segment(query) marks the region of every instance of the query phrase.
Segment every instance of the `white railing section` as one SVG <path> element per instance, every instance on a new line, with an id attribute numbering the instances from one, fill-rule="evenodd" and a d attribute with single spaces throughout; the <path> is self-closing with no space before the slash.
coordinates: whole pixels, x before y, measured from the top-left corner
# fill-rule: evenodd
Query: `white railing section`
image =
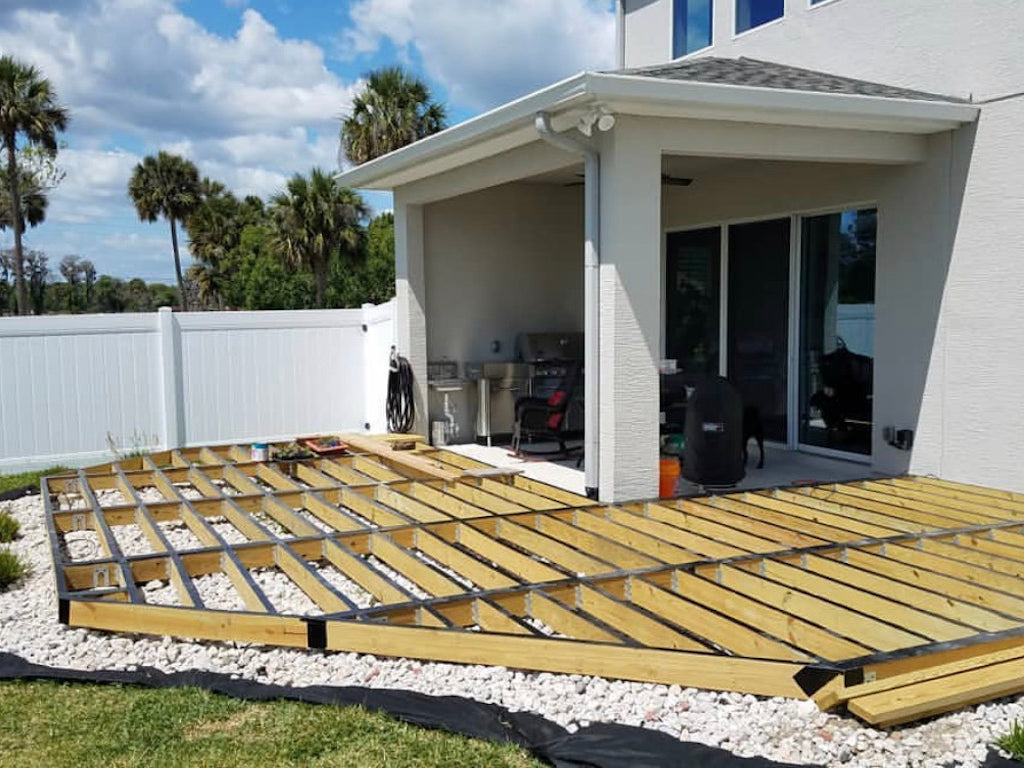
<path id="1" fill-rule="evenodd" d="M 80 465 L 112 460 L 114 453 L 185 446 L 288 439 L 300 434 L 345 431 L 384 431 L 388 357 L 395 333 L 395 301 L 383 305 L 339 310 L 174 313 L 165 308 L 156 313 L 0 318 L 0 473 L 56 464 Z"/>

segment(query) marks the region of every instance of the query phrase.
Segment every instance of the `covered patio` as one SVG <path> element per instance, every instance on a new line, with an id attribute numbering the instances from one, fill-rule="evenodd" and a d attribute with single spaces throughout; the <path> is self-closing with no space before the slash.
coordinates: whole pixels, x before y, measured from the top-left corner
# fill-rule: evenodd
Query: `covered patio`
<path id="1" fill-rule="evenodd" d="M 787 481 L 937 472 L 942 448 L 938 410 L 927 384 L 934 335 L 952 244 L 948 223 L 963 169 L 959 163 L 977 108 L 951 99 L 757 62 L 755 79 L 747 61 L 704 59 L 657 69 L 579 75 L 341 175 L 347 185 L 395 191 L 400 350 L 414 366 L 423 432 L 428 418 L 427 362 L 509 360 L 519 331 L 584 332 L 584 491 L 606 502 L 656 496 L 660 445 L 659 361 L 673 358 L 687 375 L 727 375 L 760 413 L 769 445 L 767 471 L 788 467 L 787 452 L 803 451 L 836 460 L 815 467 L 837 473 L 831 478 L 783 469 Z M 813 396 L 833 397 L 822 360 L 843 351 L 862 365 L 860 394 L 837 416 Z M 459 415 L 461 439 L 473 440 L 474 403 L 469 399 Z M 848 267 L 851 252 L 864 269 L 858 278 Z M 759 484 L 752 460 L 746 482 Z"/>

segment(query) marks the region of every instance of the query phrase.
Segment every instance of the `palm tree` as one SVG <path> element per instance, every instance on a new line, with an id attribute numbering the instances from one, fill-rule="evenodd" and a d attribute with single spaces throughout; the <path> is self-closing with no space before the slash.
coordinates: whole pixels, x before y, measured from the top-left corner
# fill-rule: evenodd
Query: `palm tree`
<path id="1" fill-rule="evenodd" d="M 49 157 L 54 157 L 58 151 L 57 133 L 65 130 L 70 118 L 68 111 L 59 104 L 55 91 L 48 80 L 43 77 L 37 68 L 18 61 L 8 55 L 0 56 L 0 145 L 6 152 L 6 188 L 10 198 L 10 224 L 14 233 L 14 269 L 18 310 L 22 315 L 30 312 L 28 290 L 25 279 L 24 256 L 22 238 L 26 216 L 22 210 L 22 178 L 17 159 L 17 143 L 20 136 L 31 146 L 39 148 Z"/>
<path id="2" fill-rule="evenodd" d="M 140 219 L 147 222 L 155 222 L 160 216 L 170 221 L 173 254 L 182 310 L 188 311 L 188 301 L 181 267 L 176 222 L 186 220 L 199 204 L 202 192 L 198 170 L 192 162 L 182 157 L 162 151 L 158 155 L 145 157 L 135 168 L 129 182 L 128 193 L 134 204 Z"/>
<path id="3" fill-rule="evenodd" d="M 431 100 L 431 94 L 427 85 L 400 67 L 385 67 L 369 73 L 366 87 L 354 100 L 351 114 L 342 119 L 341 146 L 351 163 L 360 164 L 376 158 L 444 129 L 446 120 L 445 106 Z"/>
<path id="4" fill-rule="evenodd" d="M 19 182 L 18 186 L 21 199 L 21 229 L 24 234 L 26 227 L 35 227 L 44 221 L 48 205 L 48 199 L 36 176 L 29 170 L 25 168 L 19 168 Z M 6 172 L 0 182 L 0 231 L 13 226 L 13 204 L 12 197 L 8 188 Z"/>
<path id="5" fill-rule="evenodd" d="M 364 235 L 361 223 L 368 215 L 368 207 L 359 194 L 338 184 L 333 175 L 315 167 L 307 178 L 297 174 L 289 180 L 285 192 L 280 193 L 271 200 L 271 213 L 275 227 L 275 246 L 292 264 L 309 270 L 314 274 L 316 307 L 323 308 L 330 259 L 335 254 L 348 261 L 354 260 Z"/>

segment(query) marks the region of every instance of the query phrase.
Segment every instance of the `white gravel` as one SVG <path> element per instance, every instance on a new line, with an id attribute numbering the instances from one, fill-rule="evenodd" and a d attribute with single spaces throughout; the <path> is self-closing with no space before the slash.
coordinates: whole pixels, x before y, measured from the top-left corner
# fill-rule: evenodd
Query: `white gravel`
<path id="1" fill-rule="evenodd" d="M 725 747 L 742 756 L 760 755 L 776 760 L 858 766 L 977 766 L 984 759 L 988 743 L 1008 730 L 1015 719 L 1024 717 L 1024 698 L 981 705 L 918 725 L 887 732 L 864 727 L 852 718 L 820 713 L 812 702 L 707 692 L 670 686 L 622 682 L 582 676 L 516 672 L 503 668 L 426 663 L 407 659 L 380 659 L 373 656 L 271 648 L 231 643 L 192 642 L 68 629 L 57 622 L 49 546 L 38 495 L 0 504 L 21 522 L 23 536 L 11 546 L 34 566 L 32 575 L 8 592 L 0 593 L 0 648 L 36 663 L 80 669 L 128 669 L 142 664 L 169 671 L 199 669 L 284 685 L 335 684 L 409 689 L 431 694 L 464 696 L 504 706 L 514 711 L 531 710 L 571 728 L 597 721 L 611 721 L 661 730 L 680 738 Z M 294 595 L 269 570 L 255 576 L 269 587 L 274 602 L 297 612 L 316 611 L 303 594 Z M 200 593 L 218 607 L 238 607 L 226 576 L 198 578 Z M 162 581 L 142 586 L 148 600 L 172 605 L 179 603 L 173 587 Z"/>

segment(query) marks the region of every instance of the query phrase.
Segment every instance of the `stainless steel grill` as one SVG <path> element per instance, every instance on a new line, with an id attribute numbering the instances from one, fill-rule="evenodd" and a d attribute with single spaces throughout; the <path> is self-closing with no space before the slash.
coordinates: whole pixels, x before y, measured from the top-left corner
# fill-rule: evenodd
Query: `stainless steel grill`
<path id="1" fill-rule="evenodd" d="M 522 333 L 517 338 L 516 347 L 518 357 L 528 366 L 529 392 L 533 397 L 547 398 L 562 384 L 573 367 L 582 367 L 584 344 L 584 334 L 579 332 L 549 333 Z M 566 430 L 571 431 L 583 430 L 583 388 L 581 376 L 566 415 Z"/>

